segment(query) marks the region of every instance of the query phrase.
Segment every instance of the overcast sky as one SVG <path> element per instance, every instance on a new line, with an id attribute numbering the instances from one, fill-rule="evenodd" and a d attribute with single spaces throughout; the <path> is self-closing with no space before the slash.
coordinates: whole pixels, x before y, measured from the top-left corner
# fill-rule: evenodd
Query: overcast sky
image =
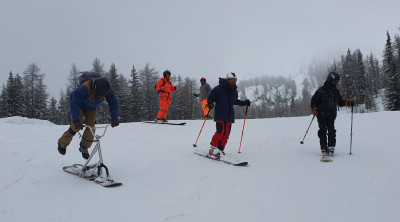
<path id="1" fill-rule="evenodd" d="M 199 79 L 205 76 L 211 83 L 231 71 L 236 73 L 240 79 L 264 75 L 282 75 L 297 74 L 300 69 L 316 59 L 337 58 L 348 50 L 360 49 L 365 54 L 374 53 L 380 60 L 385 44 L 387 30 L 393 36 L 400 33 L 400 0 L 261 0 L 138 0 L 0 0 L 0 83 L 5 83 L 10 72 L 22 74 L 29 64 L 35 62 L 45 75 L 45 83 L 50 94 L 58 99 L 61 88 L 65 86 L 71 65 L 75 63 L 81 71 L 89 70 L 95 57 L 101 59 L 107 71 L 113 61 L 119 71 L 128 78 L 132 65 L 141 70 L 147 62 L 161 72 L 168 68 L 172 73 Z"/>

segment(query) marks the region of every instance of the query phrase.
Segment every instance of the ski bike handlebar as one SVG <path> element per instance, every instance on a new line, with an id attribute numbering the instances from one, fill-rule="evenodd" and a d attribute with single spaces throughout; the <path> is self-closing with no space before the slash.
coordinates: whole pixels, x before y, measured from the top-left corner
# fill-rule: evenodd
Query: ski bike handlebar
<path id="1" fill-rule="evenodd" d="M 91 132 L 92 134 L 96 139 L 97 140 L 104 136 L 107 130 L 107 128 L 112 124 L 108 124 L 104 126 L 96 126 L 92 127 L 87 125 L 83 125 L 83 128 L 88 128 Z M 100 135 L 95 135 L 94 129 L 95 130 L 97 129 L 104 129 L 102 134 Z"/>

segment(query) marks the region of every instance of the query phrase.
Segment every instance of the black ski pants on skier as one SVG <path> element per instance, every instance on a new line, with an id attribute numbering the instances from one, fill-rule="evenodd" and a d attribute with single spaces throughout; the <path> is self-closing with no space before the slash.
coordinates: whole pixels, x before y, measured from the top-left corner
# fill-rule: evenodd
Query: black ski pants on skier
<path id="1" fill-rule="evenodd" d="M 334 117 L 327 117 L 322 115 L 318 115 L 317 118 L 319 127 L 318 136 L 320 140 L 320 143 L 321 149 L 325 149 L 328 147 L 335 147 L 336 143 L 336 132 L 334 124 L 335 122 L 336 116 Z M 328 136 L 328 141 L 327 139 Z"/>

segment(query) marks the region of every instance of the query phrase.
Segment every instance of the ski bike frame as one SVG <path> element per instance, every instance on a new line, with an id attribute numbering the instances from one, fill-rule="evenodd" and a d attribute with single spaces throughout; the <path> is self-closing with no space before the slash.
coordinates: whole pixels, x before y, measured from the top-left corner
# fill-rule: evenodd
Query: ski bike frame
<path id="1" fill-rule="evenodd" d="M 91 132 L 94 137 L 93 142 L 95 142 L 96 143 L 89 157 L 86 162 L 82 167 L 82 174 L 86 177 L 94 177 L 92 176 L 100 177 L 102 174 L 102 168 L 104 168 L 105 169 L 107 178 L 109 177 L 109 172 L 107 167 L 103 164 L 103 160 L 102 155 L 100 143 L 100 138 L 104 136 L 110 124 L 105 125 L 107 126 L 103 126 L 91 127 L 86 125 L 84 128 L 88 128 Z M 96 153 L 97 151 L 99 155 L 99 160 L 97 163 L 89 165 L 89 163 L 93 157 Z M 96 135 L 94 131 L 92 131 L 97 129 L 104 129 L 102 134 L 100 135 Z M 97 169 L 97 176 L 96 176 L 95 172 Z M 81 164 L 74 164 L 75 166 Z"/>

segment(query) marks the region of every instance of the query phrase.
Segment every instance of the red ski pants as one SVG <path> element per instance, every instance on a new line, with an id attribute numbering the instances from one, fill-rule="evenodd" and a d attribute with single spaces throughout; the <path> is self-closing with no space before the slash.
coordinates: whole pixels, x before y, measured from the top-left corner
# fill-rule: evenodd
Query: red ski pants
<path id="1" fill-rule="evenodd" d="M 230 133 L 232 124 L 232 122 L 228 121 L 216 121 L 216 132 L 212 138 L 211 145 L 212 146 L 217 147 L 221 150 L 224 151 L 226 145 L 229 138 Z"/>

